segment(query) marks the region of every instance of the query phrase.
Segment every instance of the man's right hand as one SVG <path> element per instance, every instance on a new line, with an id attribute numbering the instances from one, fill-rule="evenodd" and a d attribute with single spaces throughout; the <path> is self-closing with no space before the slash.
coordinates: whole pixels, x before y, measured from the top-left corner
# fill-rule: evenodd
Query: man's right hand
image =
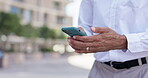
<path id="1" fill-rule="evenodd" d="M 120 35 L 113 30 L 109 28 L 105 27 L 93 27 L 91 28 L 92 32 L 96 33 L 100 33 L 98 35 L 88 36 L 74 36 L 73 38 L 69 37 L 71 38 L 68 38 L 68 41 L 72 48 L 74 48 L 77 53 L 89 53 L 102 52 L 111 50 L 120 49 L 126 49 L 127 47 L 127 41 L 125 36 L 124 35 Z"/>

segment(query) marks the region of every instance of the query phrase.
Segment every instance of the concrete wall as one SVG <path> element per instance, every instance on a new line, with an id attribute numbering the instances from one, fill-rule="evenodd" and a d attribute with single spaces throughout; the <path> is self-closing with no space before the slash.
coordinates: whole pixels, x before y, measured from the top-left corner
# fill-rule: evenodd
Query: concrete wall
<path id="1" fill-rule="evenodd" d="M 72 26 L 72 18 L 66 15 L 65 8 L 68 3 L 70 3 L 70 1 L 68 0 L 24 0 L 24 2 L 19 2 L 11 0 L 0 0 L 0 11 L 9 12 L 10 12 L 11 7 L 13 6 L 19 8 L 21 8 L 23 11 L 28 10 L 32 11 L 32 19 L 31 23 L 34 25 L 32 26 L 39 27 L 45 24 L 44 17 L 45 13 L 47 15 L 47 19 L 46 23 L 48 27 L 49 25 L 49 28 L 61 28 L 61 26 Z M 64 24 L 58 24 L 57 21 L 57 16 L 61 16 L 65 18 L 66 19 L 66 23 Z M 54 6 L 54 2 L 58 2 L 62 5 L 60 7 L 61 9 L 59 10 L 55 9 Z M 22 19 L 22 24 L 25 24 L 29 22 L 24 21 L 24 19 Z M 39 6 L 38 4 L 39 2 Z M 21 15 L 23 15 L 22 13 Z"/>

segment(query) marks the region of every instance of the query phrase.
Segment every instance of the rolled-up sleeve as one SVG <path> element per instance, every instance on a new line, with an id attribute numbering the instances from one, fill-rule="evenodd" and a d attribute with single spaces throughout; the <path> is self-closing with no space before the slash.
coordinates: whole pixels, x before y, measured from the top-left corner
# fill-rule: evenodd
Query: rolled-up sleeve
<path id="1" fill-rule="evenodd" d="M 88 36 L 92 35 L 92 33 L 90 29 L 91 25 L 92 27 L 93 19 L 93 4 L 92 0 L 82 0 L 80 8 L 79 19 L 78 23 L 78 27 L 82 27 L 84 29 Z"/>
<path id="2" fill-rule="evenodd" d="M 148 52 L 148 27 L 145 32 L 141 33 L 127 34 L 124 35 L 127 37 L 128 45 L 128 50 L 133 53 L 144 52 Z"/>

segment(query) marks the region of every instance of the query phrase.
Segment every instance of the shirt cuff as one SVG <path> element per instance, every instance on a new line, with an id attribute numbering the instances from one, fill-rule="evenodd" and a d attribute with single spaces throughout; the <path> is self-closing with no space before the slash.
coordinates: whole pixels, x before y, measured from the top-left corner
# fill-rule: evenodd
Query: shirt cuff
<path id="1" fill-rule="evenodd" d="M 130 51 L 132 53 L 136 53 L 141 52 L 143 47 L 142 48 L 140 37 L 142 34 L 143 33 L 140 33 L 136 34 L 123 34 L 126 36 L 128 44 L 127 47 L 128 45 L 127 49 L 128 47 L 128 51 Z"/>

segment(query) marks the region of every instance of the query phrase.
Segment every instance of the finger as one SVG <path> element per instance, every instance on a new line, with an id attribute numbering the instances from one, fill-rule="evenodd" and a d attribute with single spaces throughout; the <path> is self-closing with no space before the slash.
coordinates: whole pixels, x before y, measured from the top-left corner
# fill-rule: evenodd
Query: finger
<path id="1" fill-rule="evenodd" d="M 72 39 L 72 37 L 68 37 L 67 40 L 70 44 L 70 39 Z"/>
<path id="2" fill-rule="evenodd" d="M 86 34 L 86 33 L 82 27 L 78 27 L 78 29 L 79 29 Z"/>
<path id="3" fill-rule="evenodd" d="M 88 51 L 86 50 L 88 49 L 84 50 L 76 50 L 77 53 L 92 53 L 101 52 L 108 51 L 108 49 L 104 47 L 100 47 L 96 48 L 94 47 L 90 47 Z"/>
<path id="4" fill-rule="evenodd" d="M 87 47 L 96 47 L 94 48 L 99 47 L 104 47 L 104 44 L 101 42 L 84 42 L 73 40 L 75 41 L 71 40 L 72 41 L 68 44 L 74 49 L 82 50 L 86 50 Z"/>
<path id="5" fill-rule="evenodd" d="M 95 53 L 91 51 L 81 50 L 75 50 L 76 53 Z"/>
<path id="6" fill-rule="evenodd" d="M 107 51 L 109 50 L 105 47 L 96 47 L 98 48 L 94 47 L 90 47 L 90 51 L 95 52 L 102 52 Z"/>
<path id="7" fill-rule="evenodd" d="M 72 46 L 69 44 L 74 50 L 80 50 L 80 48 L 78 47 Z"/>
<path id="8" fill-rule="evenodd" d="M 69 39 L 69 44 L 72 48 L 77 49 L 84 49 L 90 44 L 92 43 L 85 43 L 81 41 L 78 41 L 73 39 Z M 87 44 L 87 45 L 86 46 L 86 44 Z"/>
<path id="9" fill-rule="evenodd" d="M 111 29 L 107 27 L 91 27 L 92 32 L 97 33 L 107 33 L 111 31 Z"/>
<path id="10" fill-rule="evenodd" d="M 73 39 L 78 40 L 85 42 L 100 41 L 101 37 L 100 35 L 94 35 L 92 36 L 73 36 Z"/>

